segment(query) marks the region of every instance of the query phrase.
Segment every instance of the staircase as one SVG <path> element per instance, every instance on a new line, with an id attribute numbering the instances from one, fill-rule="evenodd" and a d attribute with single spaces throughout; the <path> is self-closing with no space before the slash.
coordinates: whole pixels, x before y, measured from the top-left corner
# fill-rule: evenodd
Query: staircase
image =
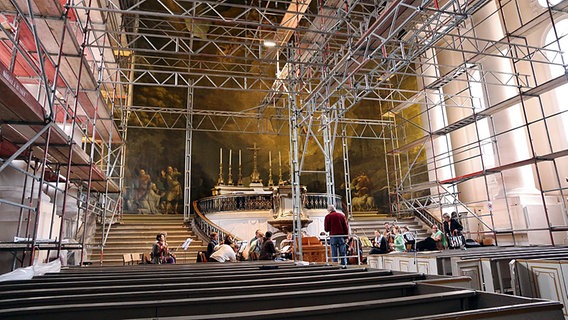
<path id="1" fill-rule="evenodd" d="M 103 265 L 123 265 L 123 254 L 134 254 L 147 253 L 149 256 L 153 244 L 156 240 L 156 235 L 161 232 L 166 233 L 169 246 L 172 250 L 177 248 L 176 253 L 177 263 L 195 263 L 198 251 L 206 251 L 206 246 L 188 227 L 184 222 L 182 215 L 153 215 L 131 214 L 123 214 L 121 223 L 112 226 L 104 248 Z M 96 249 L 92 252 L 89 260 L 96 264 L 100 259 L 100 249 Z M 188 237 L 193 239 L 186 252 L 180 247 Z M 96 235 L 96 239 L 97 243 L 101 243 L 102 231 L 99 225 Z"/>
<path id="2" fill-rule="evenodd" d="M 396 219 L 398 227 L 407 226 L 410 232 L 417 234 L 417 240 L 422 240 L 429 236 L 430 236 L 429 228 L 423 225 L 418 219 L 412 218 L 407 218 L 397 219 L 391 216 L 384 214 L 359 214 L 353 213 L 353 220 L 348 221 L 353 233 L 359 236 L 365 236 L 372 240 L 374 236 L 374 230 L 377 229 L 382 232 L 384 231 L 384 223 L 388 222 L 392 224 Z"/>

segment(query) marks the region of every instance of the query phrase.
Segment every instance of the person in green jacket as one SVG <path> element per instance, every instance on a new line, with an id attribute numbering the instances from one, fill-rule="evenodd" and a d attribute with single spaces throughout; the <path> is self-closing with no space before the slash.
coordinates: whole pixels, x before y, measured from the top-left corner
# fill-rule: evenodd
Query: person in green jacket
<path id="1" fill-rule="evenodd" d="M 401 233 L 400 232 L 399 226 L 395 225 L 394 228 L 394 232 L 395 236 L 394 241 L 394 250 L 398 252 L 404 252 L 406 248 L 405 249 L 405 244 L 404 239 Z"/>

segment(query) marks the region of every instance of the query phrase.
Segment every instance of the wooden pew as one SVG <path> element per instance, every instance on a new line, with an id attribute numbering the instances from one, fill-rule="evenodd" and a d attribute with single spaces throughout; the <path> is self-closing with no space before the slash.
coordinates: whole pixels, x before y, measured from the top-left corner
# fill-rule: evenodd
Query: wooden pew
<path id="1" fill-rule="evenodd" d="M 198 281 L 178 281 L 173 279 L 156 283 L 148 283 L 143 280 L 133 280 L 125 283 L 101 282 L 85 284 L 84 282 L 74 283 L 65 282 L 59 285 L 41 286 L 31 286 L 20 283 L 15 283 L 9 288 L 0 291 L 0 299 L 18 298 L 43 296 L 70 295 L 113 292 L 137 292 L 157 290 L 197 290 L 201 288 L 211 288 L 220 286 L 226 288 L 240 288 L 244 286 L 272 286 L 276 283 L 281 286 L 292 285 L 319 285 L 323 286 L 331 282 L 344 283 L 370 283 L 381 284 L 411 281 L 430 281 L 438 283 L 452 283 L 455 278 L 430 278 L 421 274 L 408 274 L 404 273 L 394 274 L 389 271 L 380 271 L 318 274 L 301 276 L 293 274 L 284 278 L 280 277 L 274 278 L 266 275 L 261 278 L 241 279 L 237 276 L 231 279 L 224 279 L 220 281 L 213 279 L 204 282 Z"/>
<path id="2" fill-rule="evenodd" d="M 513 289 L 511 285 L 511 275 L 509 266 L 510 260 L 521 259 L 538 259 L 543 258 L 566 257 L 568 254 L 568 248 L 552 248 L 546 251 L 531 248 L 527 250 L 518 250 L 482 255 L 476 255 L 452 258 L 452 274 L 459 275 L 470 276 L 472 279 L 473 288 L 491 292 L 508 293 L 512 293 Z"/>
<path id="3" fill-rule="evenodd" d="M 83 292 L 82 294 L 50 295 L 47 291 L 45 296 L 22 297 L 2 299 L 3 303 L 7 304 L 11 308 L 16 308 L 80 304 L 87 304 L 94 301 L 99 303 L 155 301 L 157 299 L 164 300 L 187 299 L 193 299 L 210 297 L 250 295 L 252 297 L 258 295 L 262 295 L 267 292 L 285 292 L 297 290 L 299 288 L 310 288 L 310 290 L 316 290 L 333 288 L 333 283 L 330 281 L 321 281 L 313 283 L 311 282 L 303 282 L 284 284 L 272 284 L 254 285 L 234 287 L 226 287 L 220 284 L 216 284 L 212 287 L 202 288 L 195 288 L 191 290 L 181 289 L 172 290 L 168 289 L 160 290 L 158 287 L 153 290 L 141 291 L 142 290 L 130 291 L 126 294 L 117 292 L 113 290 L 106 292 Z M 380 293 L 380 297 L 389 297 L 400 296 L 404 293 L 412 289 L 417 285 L 413 282 L 375 283 L 371 280 L 371 284 L 358 281 L 363 279 L 351 279 L 347 281 L 339 281 L 339 283 L 347 288 L 353 288 L 356 286 L 362 290 L 372 287 L 376 289 Z"/>
<path id="4" fill-rule="evenodd" d="M 510 262 L 511 285 L 514 294 L 529 297 L 547 299 L 559 301 L 564 305 L 563 311 L 565 318 L 568 318 L 568 255 L 563 257 L 559 257 L 543 259 L 516 259 Z"/>
<path id="5" fill-rule="evenodd" d="M 156 281 L 147 275 L 153 274 L 135 267 L 129 272 L 125 269 L 114 269 L 107 275 L 98 270 L 53 274 L 29 281 L 13 281 L 0 288 L 0 319 L 101 319 L 183 317 L 224 318 L 228 315 L 243 314 L 245 318 L 273 310 L 283 310 L 280 317 L 289 317 L 297 310 L 314 310 L 314 315 L 307 313 L 310 318 L 318 318 L 316 310 L 339 310 L 337 314 L 329 315 L 332 319 L 343 313 L 345 305 L 355 306 L 364 301 L 363 307 L 352 309 L 358 315 L 367 315 L 368 306 L 375 306 L 374 318 L 378 309 L 398 317 L 402 315 L 422 317 L 443 312 L 469 312 L 481 305 L 478 292 L 429 284 L 425 282 L 451 283 L 454 278 L 364 268 L 312 265 L 306 267 L 288 266 L 281 269 L 268 265 L 261 265 L 231 264 L 209 270 L 200 266 L 193 267 L 177 266 L 168 268 L 170 273 L 162 273 Z M 272 313 L 271 318 L 280 318 Z M 551 311 L 557 305 L 550 305 Z M 221 311 L 227 314 L 217 314 Z"/>
<path id="6" fill-rule="evenodd" d="M 319 270 L 300 269 L 289 271 L 285 271 L 277 269 L 273 270 L 259 270 L 239 273 L 236 270 L 213 274 L 196 272 L 192 273 L 180 273 L 172 272 L 166 275 L 157 275 L 153 277 L 150 274 L 143 276 L 134 273 L 132 276 L 112 277 L 106 277 L 103 275 L 90 275 L 86 277 L 61 278 L 43 278 L 28 280 L 24 282 L 15 282 L 9 281 L 0 283 L 0 292 L 16 288 L 21 289 L 30 289 L 36 287 L 50 288 L 73 287 L 77 287 L 93 285 L 133 285 L 142 282 L 146 284 L 161 284 L 171 282 L 185 282 L 189 283 L 212 282 L 227 282 L 238 278 L 242 281 L 262 279 L 269 276 L 273 281 L 278 281 L 292 277 L 319 276 L 327 276 L 331 274 L 339 274 L 344 275 L 355 273 L 363 273 L 367 272 L 365 268 L 349 269 L 334 268 Z"/>
<path id="7" fill-rule="evenodd" d="M 415 306 L 408 304 L 389 309 L 385 308 L 386 301 L 373 300 L 329 305 L 321 305 L 298 308 L 283 308 L 268 310 L 233 313 L 217 313 L 204 316 L 200 315 L 194 316 L 184 316 L 183 320 L 222 319 L 230 318 L 235 320 L 248 319 L 262 320 L 285 319 L 314 320 L 321 319 L 338 320 L 353 318 L 362 319 L 377 319 L 379 315 L 386 314 L 399 316 L 398 311 L 405 311 Z M 417 316 L 420 305 L 409 311 L 415 311 L 411 319 L 430 320 L 481 319 L 504 320 L 533 319 L 560 319 L 558 309 L 558 303 L 551 301 L 530 302 L 502 306 L 432 314 L 427 314 L 423 312 Z M 179 317 L 160 317 L 161 320 L 179 320 Z M 429 302 L 421 302 L 426 305 Z"/>
<path id="8" fill-rule="evenodd" d="M 492 317 L 505 304 L 526 305 L 535 301 L 524 298 L 505 296 L 492 296 L 487 293 L 421 284 L 410 285 L 380 286 L 373 285 L 336 288 L 268 292 L 252 295 L 223 295 L 223 290 L 215 297 L 165 299 L 145 301 L 76 304 L 2 309 L 0 315 L 4 319 L 24 319 L 30 317 L 40 320 L 56 318 L 60 320 L 79 318 L 83 320 L 100 319 L 167 317 L 183 316 L 184 319 L 215 318 L 219 319 L 242 315 L 252 316 L 260 313 L 271 312 L 272 318 L 298 318 L 321 319 L 323 314 L 329 314 L 331 319 L 338 319 L 340 315 L 345 317 L 348 311 L 352 318 L 372 318 L 380 314 L 387 314 L 393 318 L 412 317 L 457 313 L 474 310 L 480 319 L 484 308 Z M 562 315 L 560 303 L 545 302 L 548 319 L 556 319 Z M 330 314 L 330 310 L 336 311 Z"/>
<path id="9" fill-rule="evenodd" d="M 344 287 L 339 290 L 335 287 L 319 289 L 295 289 L 287 291 L 274 290 L 255 294 L 225 294 L 222 290 L 218 291 L 216 296 L 187 298 L 183 297 L 171 298 L 163 298 L 156 296 L 151 300 L 122 301 L 110 302 L 99 302 L 94 298 L 86 303 L 66 303 L 58 305 L 53 304 L 0 309 L 0 319 L 10 319 L 24 317 L 32 314 L 37 320 L 46 319 L 115 319 L 119 317 L 153 317 L 207 314 L 214 310 L 221 308 L 227 313 L 242 312 L 254 310 L 275 309 L 285 306 L 289 308 L 294 307 L 304 307 L 314 305 L 353 302 L 361 300 L 369 301 L 374 299 L 387 300 L 392 299 L 398 304 L 412 301 L 423 303 L 435 296 L 437 301 L 445 308 L 452 306 L 449 310 L 457 308 L 465 303 L 467 299 L 476 295 L 475 291 L 468 290 L 446 289 L 442 292 L 431 293 L 433 287 L 427 287 L 422 291 L 418 285 L 410 284 L 402 285 L 399 289 L 397 285 L 368 285 Z"/>

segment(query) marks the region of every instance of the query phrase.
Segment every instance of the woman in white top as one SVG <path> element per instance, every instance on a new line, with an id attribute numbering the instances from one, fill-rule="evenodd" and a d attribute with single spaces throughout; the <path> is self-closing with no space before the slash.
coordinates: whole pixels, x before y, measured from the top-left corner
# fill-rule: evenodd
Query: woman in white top
<path id="1" fill-rule="evenodd" d="M 236 255 L 234 250 L 232 246 L 232 242 L 230 237 L 228 235 L 225 239 L 224 243 L 221 245 L 216 246 L 215 251 L 211 254 L 210 259 L 211 262 L 220 262 L 222 263 L 228 261 L 232 262 L 236 262 Z"/>

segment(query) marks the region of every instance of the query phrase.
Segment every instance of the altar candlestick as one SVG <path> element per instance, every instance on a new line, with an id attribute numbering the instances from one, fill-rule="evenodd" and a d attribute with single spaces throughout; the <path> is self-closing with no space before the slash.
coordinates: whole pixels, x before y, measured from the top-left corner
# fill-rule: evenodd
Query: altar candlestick
<path id="1" fill-rule="evenodd" d="M 218 180 L 217 185 L 222 185 L 224 184 L 223 175 L 222 157 L 222 148 L 220 148 L 220 155 L 219 172 L 219 176 Z"/>
<path id="2" fill-rule="evenodd" d="M 233 185 L 232 170 L 232 149 L 230 149 L 229 152 L 228 169 L 228 179 L 227 184 L 231 186 Z"/>
<path id="3" fill-rule="evenodd" d="M 282 175 L 282 164 L 281 153 L 279 150 L 279 180 L 278 184 L 281 185 L 283 184 Z"/>
<path id="4" fill-rule="evenodd" d="M 237 184 L 238 186 L 242 186 L 242 174 L 241 157 L 241 149 L 239 149 L 238 160 L 238 175 Z"/>

